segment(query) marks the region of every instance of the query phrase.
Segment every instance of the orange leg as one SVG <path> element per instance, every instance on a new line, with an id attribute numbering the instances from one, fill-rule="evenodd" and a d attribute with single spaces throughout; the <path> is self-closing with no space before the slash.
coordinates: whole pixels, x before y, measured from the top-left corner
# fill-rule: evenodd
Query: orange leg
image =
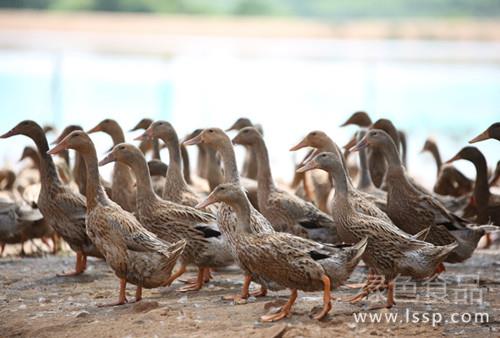
<path id="1" fill-rule="evenodd" d="M 59 251 L 59 238 L 57 234 L 55 232 L 52 236 L 53 248 L 52 253 L 55 254 Z"/>
<path id="2" fill-rule="evenodd" d="M 228 296 L 224 296 L 223 299 L 226 300 L 231 300 L 239 304 L 245 303 L 246 302 L 244 300 L 248 299 L 249 295 L 249 288 L 252 278 L 250 275 L 245 275 L 243 284 L 241 292 L 241 294 Z"/>
<path id="3" fill-rule="evenodd" d="M 297 290 L 292 288 L 290 297 L 288 301 L 282 308 L 278 313 L 267 315 L 261 316 L 261 320 L 265 322 L 272 322 L 280 320 L 287 317 L 290 313 L 293 305 L 297 297 Z"/>
<path id="4" fill-rule="evenodd" d="M 372 291 L 379 289 L 383 286 L 383 280 L 381 276 L 371 275 L 369 275 L 366 285 L 362 288 L 364 289 L 356 295 L 346 300 L 352 304 L 354 304 L 362 300 L 368 296 Z"/>
<path id="5" fill-rule="evenodd" d="M 394 281 L 391 280 L 391 281 L 386 284 L 387 286 L 388 291 L 387 296 L 387 303 L 382 305 L 378 305 L 371 307 L 370 306 L 370 310 L 375 310 L 384 308 L 388 308 L 387 309 L 391 308 L 396 304 L 394 298 Z"/>
<path id="6" fill-rule="evenodd" d="M 1 243 L 0 246 L 0 256 L 2 256 L 4 251 L 5 245 L 6 245 L 5 243 Z"/>
<path id="7" fill-rule="evenodd" d="M 322 310 L 318 315 L 314 316 L 314 319 L 319 320 L 323 319 L 328 313 L 331 309 L 332 308 L 331 301 L 331 295 L 330 291 L 331 287 L 330 279 L 327 275 L 323 275 L 322 279 L 324 286 L 324 293 L 323 297 L 324 305 Z"/>
<path id="8" fill-rule="evenodd" d="M 204 283 L 203 282 L 204 274 L 204 270 L 208 268 L 199 267 L 197 278 L 197 280 L 195 283 L 191 284 L 189 284 L 177 290 L 180 292 L 195 291 L 196 291 L 200 290 L 202 287 Z"/>
<path id="9" fill-rule="evenodd" d="M 82 252 L 78 251 L 77 253 L 76 251 L 76 262 L 75 271 L 67 273 L 59 274 L 57 276 L 61 277 L 76 276 L 81 274 L 85 271 L 86 267 L 86 257 Z"/>
<path id="10" fill-rule="evenodd" d="M 490 233 L 486 233 L 485 236 L 485 242 L 484 249 L 488 249 L 492 244 L 493 242 L 491 238 L 491 234 Z"/>
<path id="11" fill-rule="evenodd" d="M 174 281 L 183 274 L 185 273 L 186 269 L 186 265 L 181 265 L 180 269 L 175 273 L 171 275 L 163 285 L 164 286 L 170 286 L 173 282 Z"/>
<path id="12" fill-rule="evenodd" d="M 125 279 L 120 279 L 120 288 L 118 301 L 113 303 L 105 304 L 98 305 L 98 307 L 116 306 L 125 304 L 128 302 L 126 298 L 126 283 L 127 283 Z"/>
<path id="13" fill-rule="evenodd" d="M 141 286 L 137 286 L 136 290 L 135 301 L 136 302 L 140 301 L 141 299 L 142 301 L 142 288 Z"/>

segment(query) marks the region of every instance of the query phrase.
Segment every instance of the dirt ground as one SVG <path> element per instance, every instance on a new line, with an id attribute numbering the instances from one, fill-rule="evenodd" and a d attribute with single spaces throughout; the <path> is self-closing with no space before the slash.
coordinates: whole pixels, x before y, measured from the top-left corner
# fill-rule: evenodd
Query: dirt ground
<path id="1" fill-rule="evenodd" d="M 143 301 L 118 307 L 98 308 L 98 304 L 116 300 L 118 292 L 118 281 L 103 261 L 90 259 L 86 273 L 77 277 L 57 277 L 56 274 L 73 268 L 74 258 L 68 254 L 55 256 L 49 255 L 25 257 L 5 257 L 0 259 L 0 337 L 133 337 L 316 337 L 411 336 L 415 335 L 431 337 L 438 336 L 498 337 L 500 333 L 500 247 L 486 250 L 478 250 L 466 263 L 458 265 L 448 265 L 442 279 L 430 283 L 399 280 L 396 289 L 396 306 L 390 310 L 368 310 L 369 306 L 383 302 L 385 298 L 375 294 L 368 300 L 355 305 L 339 300 L 354 294 L 356 290 L 343 287 L 333 292 L 337 298 L 328 317 L 319 323 L 309 317 L 322 303 L 321 293 L 300 293 L 291 316 L 283 321 L 269 324 L 260 322 L 259 317 L 286 300 L 288 291 L 272 292 L 265 298 L 251 298 L 247 304 L 239 305 L 223 300 L 222 296 L 239 292 L 242 279 L 236 267 L 216 272 L 214 278 L 202 291 L 184 294 L 176 291 L 182 283 L 177 281 L 170 287 L 144 291 Z M 395 312 L 399 316 L 397 322 L 383 323 L 356 323 L 353 313 L 381 314 L 385 316 Z M 476 313 L 487 313 L 489 318 L 481 323 L 451 323 L 449 319 L 454 312 L 474 318 Z M 359 265 L 349 282 L 360 282 L 366 273 L 366 267 Z M 430 316 L 437 313 L 444 317 L 441 323 L 424 322 L 425 312 Z M 417 323 L 405 320 L 408 311 L 421 320 Z M 128 299 L 133 300 L 135 287 L 128 285 Z M 192 269 L 188 275 L 195 275 Z"/>

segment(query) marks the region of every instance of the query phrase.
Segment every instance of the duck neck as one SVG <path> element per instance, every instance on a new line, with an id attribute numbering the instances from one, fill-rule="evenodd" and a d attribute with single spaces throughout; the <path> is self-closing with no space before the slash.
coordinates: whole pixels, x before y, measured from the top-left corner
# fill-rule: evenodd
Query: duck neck
<path id="1" fill-rule="evenodd" d="M 109 201 L 99 181 L 99 176 L 97 156 L 95 148 L 93 144 L 90 144 L 87 150 L 81 152 L 82 157 L 84 161 L 86 168 L 86 192 L 87 208 L 87 212 L 94 209 L 98 204 L 105 205 L 109 203 Z"/>
<path id="2" fill-rule="evenodd" d="M 29 155 L 29 157 L 32 161 L 33 163 L 33 167 L 38 170 L 40 170 L 40 155 L 38 153 L 34 152 L 33 153 Z"/>
<path id="3" fill-rule="evenodd" d="M 137 195 L 136 196 L 138 206 L 156 199 L 157 197 L 154 191 L 152 182 L 148 167 L 146 160 L 143 156 L 133 156 L 132 161 L 127 161 L 126 165 L 130 166 L 135 176 L 136 180 Z"/>
<path id="4" fill-rule="evenodd" d="M 234 211 L 238 220 L 238 225 L 236 231 L 240 233 L 247 233 L 247 234 L 251 233 L 251 226 L 250 228 L 251 220 L 251 205 L 246 195 L 247 194 L 243 194 L 237 198 L 239 199 L 230 205 Z"/>
<path id="5" fill-rule="evenodd" d="M 358 184 L 358 188 L 361 189 L 369 188 L 374 187 L 374 185 L 369 172 L 368 166 L 368 162 L 366 148 L 359 150 L 360 170 L 360 180 Z"/>
<path id="6" fill-rule="evenodd" d="M 331 177 L 335 180 L 335 193 L 334 197 L 335 211 L 338 208 L 347 211 L 351 210 L 351 206 L 349 202 L 348 193 L 349 189 L 349 185 L 345 168 L 341 167 L 336 167 L 329 172 Z"/>
<path id="7" fill-rule="evenodd" d="M 79 188 L 81 194 L 86 195 L 86 177 L 87 179 L 86 172 L 86 166 L 84 161 L 80 153 L 76 151 L 75 156 L 75 161 L 74 165 L 73 174 Z"/>
<path id="8" fill-rule="evenodd" d="M 252 146 L 250 150 L 254 152 L 256 156 L 257 164 L 257 178 L 259 190 L 261 190 L 268 193 L 275 188 L 275 184 L 272 175 L 268 151 L 264 141 L 262 138 L 258 138 Z"/>
<path id="9" fill-rule="evenodd" d="M 220 165 L 220 161 L 215 150 L 208 148 L 210 149 L 206 149 L 205 160 L 206 158 L 206 167 L 207 179 L 209 183 L 210 189 L 213 190 L 217 185 L 221 184 L 224 180 Z"/>
<path id="10" fill-rule="evenodd" d="M 169 163 L 167 171 L 166 179 L 165 190 L 173 188 L 181 190 L 185 190 L 188 188 L 182 171 L 182 167 L 180 147 L 179 141 L 177 135 L 173 135 L 170 140 L 163 139 L 163 140 L 167 146 L 169 153 Z"/>
<path id="11" fill-rule="evenodd" d="M 47 154 L 47 152 L 49 149 L 48 143 L 45 134 L 41 128 L 31 136 L 37 147 L 39 159 L 38 161 L 41 180 L 41 187 L 47 190 L 54 186 L 58 186 L 62 185 L 61 181 L 57 173 L 57 170 L 51 155 Z"/>
<path id="12" fill-rule="evenodd" d="M 439 150 L 437 146 L 438 145 L 433 145 L 429 150 L 434 158 L 437 168 L 437 175 L 439 176 L 440 171 L 442 167 L 442 161 Z"/>
<path id="13" fill-rule="evenodd" d="M 160 149 L 159 142 L 158 138 L 154 137 L 153 138 L 152 142 L 153 154 L 153 159 L 157 159 L 160 160 Z"/>
<path id="14" fill-rule="evenodd" d="M 479 156 L 472 161 L 476 169 L 476 179 L 474 187 L 474 198 L 478 206 L 487 206 L 489 202 L 490 194 L 488 181 L 487 166 L 486 160 L 483 154 L 479 154 Z"/>
<path id="15" fill-rule="evenodd" d="M 125 141 L 125 139 L 123 131 L 121 127 L 117 126 L 107 133 L 111 136 L 113 142 L 113 146 L 116 146 L 117 144 L 124 143 Z"/>
<path id="16" fill-rule="evenodd" d="M 237 167 L 234 149 L 229 139 L 218 149 L 218 150 L 222 158 L 224 170 L 224 183 L 240 183 L 240 179 Z"/>
<path id="17" fill-rule="evenodd" d="M 346 173 L 347 173 L 347 166 L 345 158 L 340 148 L 339 147 L 331 138 L 327 137 L 324 141 L 324 144 L 320 147 L 318 148 L 318 152 L 330 152 L 336 154 L 342 165 Z M 346 177 L 347 183 L 349 188 L 353 186 L 353 184 L 350 176 L 348 174 Z"/>
<path id="18" fill-rule="evenodd" d="M 389 169 L 394 168 L 401 168 L 403 167 L 402 162 L 395 144 L 392 140 L 392 139 L 386 144 L 384 144 L 380 147 L 375 148 L 375 149 L 381 152 L 387 163 L 389 167 Z"/>

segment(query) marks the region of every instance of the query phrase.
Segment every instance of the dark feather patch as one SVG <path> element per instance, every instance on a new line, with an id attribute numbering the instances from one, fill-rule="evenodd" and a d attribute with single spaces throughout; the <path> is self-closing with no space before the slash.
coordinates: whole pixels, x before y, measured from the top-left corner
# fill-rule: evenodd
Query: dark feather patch
<path id="1" fill-rule="evenodd" d="M 322 228 L 318 223 L 318 222 L 311 220 L 305 220 L 303 221 L 299 221 L 299 224 L 303 227 L 307 229 L 317 229 Z"/>
<path id="2" fill-rule="evenodd" d="M 313 260 L 319 260 L 329 258 L 330 256 L 313 250 L 309 252 L 310 255 Z"/>
<path id="3" fill-rule="evenodd" d="M 205 238 L 217 237 L 221 236 L 221 234 L 220 232 L 209 227 L 203 226 L 196 226 L 195 229 L 202 232 Z"/>

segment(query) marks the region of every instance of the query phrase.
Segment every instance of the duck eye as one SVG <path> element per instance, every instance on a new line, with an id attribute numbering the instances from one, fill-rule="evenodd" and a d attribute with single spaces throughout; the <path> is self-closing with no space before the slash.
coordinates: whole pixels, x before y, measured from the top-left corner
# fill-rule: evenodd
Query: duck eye
<path id="1" fill-rule="evenodd" d="M 213 133 L 215 131 L 213 129 L 209 129 L 208 132 Z"/>
<path id="2" fill-rule="evenodd" d="M 248 133 L 250 131 L 248 130 L 244 130 L 243 133 Z"/>
<path id="3" fill-rule="evenodd" d="M 312 132 L 311 134 L 312 136 L 316 136 L 317 133 L 316 132 Z"/>

